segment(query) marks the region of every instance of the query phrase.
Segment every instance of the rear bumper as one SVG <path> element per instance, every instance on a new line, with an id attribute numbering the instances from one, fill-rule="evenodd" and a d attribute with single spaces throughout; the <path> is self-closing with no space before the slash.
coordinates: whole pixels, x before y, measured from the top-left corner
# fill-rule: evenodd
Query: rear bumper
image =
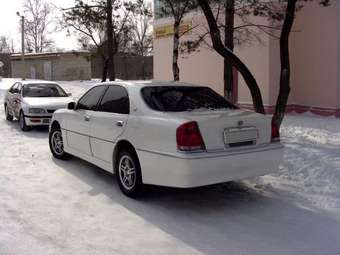
<path id="1" fill-rule="evenodd" d="M 25 119 L 26 125 L 31 126 L 48 126 L 50 124 L 52 117 L 52 115 L 36 116 L 29 116 L 25 115 Z"/>
<path id="2" fill-rule="evenodd" d="M 283 159 L 283 147 L 280 143 L 267 145 L 263 147 L 250 150 L 244 150 L 235 152 L 209 153 L 200 153 L 168 155 L 141 150 L 137 150 L 142 170 L 143 183 L 164 186 L 186 188 L 202 186 L 247 178 L 251 177 L 264 175 L 278 171 L 279 166 Z"/>

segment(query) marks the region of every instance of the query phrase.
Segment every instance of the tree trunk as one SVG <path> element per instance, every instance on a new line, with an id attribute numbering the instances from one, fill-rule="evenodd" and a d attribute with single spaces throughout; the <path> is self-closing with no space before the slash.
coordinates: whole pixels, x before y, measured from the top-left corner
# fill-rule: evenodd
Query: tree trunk
<path id="1" fill-rule="evenodd" d="M 102 82 L 105 82 L 107 80 L 108 64 L 108 58 L 107 60 L 104 56 L 102 59 L 102 67 L 103 65 L 102 74 Z"/>
<path id="2" fill-rule="evenodd" d="M 226 48 L 228 48 L 232 51 L 234 51 L 234 24 L 235 4 L 235 0 L 226 0 L 225 9 L 225 40 L 224 44 Z M 225 58 L 224 60 L 224 87 L 225 97 L 231 101 L 232 102 L 236 102 L 237 98 L 236 100 L 233 89 L 233 82 L 234 84 L 233 75 L 233 67 Z"/>
<path id="3" fill-rule="evenodd" d="M 178 64 L 179 48 L 179 33 L 180 21 L 175 21 L 174 26 L 173 47 L 173 65 L 172 63 L 173 75 L 174 81 L 179 81 L 180 79 L 180 72 Z"/>
<path id="4" fill-rule="evenodd" d="M 107 48 L 108 60 L 108 72 L 109 80 L 114 82 L 115 78 L 114 61 L 113 57 L 114 59 L 113 31 L 113 23 L 112 14 L 113 10 L 112 5 L 112 0 L 107 0 L 107 25 L 107 44 L 108 50 Z"/>
<path id="5" fill-rule="evenodd" d="M 296 6 L 297 0 L 288 0 L 285 17 L 284 23 L 282 27 L 280 39 L 280 52 L 281 68 L 280 87 L 275 109 L 275 112 L 272 119 L 272 122 L 275 123 L 278 128 L 281 126 L 285 113 L 289 95 L 290 91 L 290 68 L 289 45 L 289 38 L 292 28 L 294 22 Z"/>
<path id="6" fill-rule="evenodd" d="M 145 80 L 146 79 L 145 70 L 145 59 L 144 55 L 141 56 L 142 60 L 142 79 Z"/>
<path id="7" fill-rule="evenodd" d="M 256 81 L 254 77 L 250 71 L 247 67 L 230 49 L 225 47 L 222 42 L 219 28 L 216 21 L 209 4 L 207 0 L 197 0 L 207 20 L 209 26 L 211 38 L 213 43 L 213 47 L 217 53 L 221 55 L 225 59 L 239 71 L 243 77 L 250 91 L 253 100 L 254 110 L 259 113 L 265 114 L 261 92 Z"/>

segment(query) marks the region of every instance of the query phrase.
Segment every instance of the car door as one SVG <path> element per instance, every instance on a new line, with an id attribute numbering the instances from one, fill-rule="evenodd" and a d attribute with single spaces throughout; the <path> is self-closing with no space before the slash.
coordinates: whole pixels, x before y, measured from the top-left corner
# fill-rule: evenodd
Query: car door
<path id="1" fill-rule="evenodd" d="M 15 92 L 12 97 L 13 106 L 12 107 L 13 111 L 18 118 L 21 109 L 22 99 L 22 84 L 18 82 L 15 91 Z"/>
<path id="2" fill-rule="evenodd" d="M 107 88 L 104 84 L 100 86 L 97 86 L 89 90 L 78 102 L 75 110 L 71 112 L 68 116 L 66 120 L 67 130 L 66 132 L 67 136 L 67 145 L 71 148 L 82 154 L 92 156 L 89 137 L 90 135 L 90 127 L 91 115 L 96 109 L 97 105 L 104 93 Z"/>
<path id="3" fill-rule="evenodd" d="M 101 100 L 96 111 L 91 113 L 91 123 L 90 140 L 93 156 L 106 162 L 111 163 L 113 154 L 114 144 L 119 136 L 122 134 L 126 126 L 128 119 L 130 110 L 128 93 L 125 87 L 117 85 L 110 85 Z"/>

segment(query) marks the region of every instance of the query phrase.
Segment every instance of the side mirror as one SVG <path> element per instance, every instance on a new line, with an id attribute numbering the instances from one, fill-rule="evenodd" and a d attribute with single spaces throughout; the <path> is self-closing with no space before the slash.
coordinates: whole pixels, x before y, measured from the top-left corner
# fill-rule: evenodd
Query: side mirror
<path id="1" fill-rule="evenodd" d="M 72 96 L 72 93 L 67 93 L 67 96 L 70 96 L 68 97 Z"/>
<path id="2" fill-rule="evenodd" d="M 74 102 L 70 102 L 68 105 L 67 109 L 71 110 L 75 110 L 76 108 L 76 103 Z"/>

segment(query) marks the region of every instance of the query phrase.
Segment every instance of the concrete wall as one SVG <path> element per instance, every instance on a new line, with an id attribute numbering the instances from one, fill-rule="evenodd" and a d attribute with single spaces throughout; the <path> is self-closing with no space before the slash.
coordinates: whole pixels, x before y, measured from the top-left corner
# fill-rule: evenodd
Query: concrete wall
<path id="1" fill-rule="evenodd" d="M 29 78 L 42 79 L 49 80 L 44 73 L 44 62 L 51 62 L 51 80 L 90 80 L 92 75 L 91 74 L 91 59 L 89 54 L 66 53 L 56 54 L 58 53 L 45 56 L 41 56 L 37 57 L 33 56 L 27 56 L 26 62 L 26 77 Z M 21 60 L 16 57 L 12 57 L 12 77 L 22 77 L 23 70 Z M 35 77 L 33 77 L 32 69 L 36 70 L 35 71 Z"/>
<path id="2" fill-rule="evenodd" d="M 118 79 L 128 80 L 132 80 L 153 79 L 153 56 L 142 57 L 140 56 L 117 56 L 114 58 L 115 64 L 116 75 Z M 102 78 L 102 74 L 103 68 L 102 58 L 97 54 L 92 54 L 92 64 L 91 62 L 92 69 L 92 78 Z"/>
<path id="3" fill-rule="evenodd" d="M 55 61 L 56 57 L 48 57 L 50 58 L 30 59 L 25 61 L 26 69 L 26 77 L 29 78 L 41 79 L 45 79 L 44 75 L 43 64 L 46 61 L 51 61 L 52 63 Z M 23 75 L 23 69 L 21 60 L 13 60 L 13 58 L 11 62 L 12 64 L 12 77 L 16 78 L 24 76 Z M 35 69 L 35 77 L 32 77 L 31 72 L 32 67 L 33 68 Z"/>
<path id="4" fill-rule="evenodd" d="M 91 67 L 91 58 L 89 54 L 83 55 L 84 54 L 79 54 L 73 53 L 75 54 L 62 54 L 60 58 L 56 59 L 53 63 L 53 80 L 89 80 L 92 78 Z"/>

